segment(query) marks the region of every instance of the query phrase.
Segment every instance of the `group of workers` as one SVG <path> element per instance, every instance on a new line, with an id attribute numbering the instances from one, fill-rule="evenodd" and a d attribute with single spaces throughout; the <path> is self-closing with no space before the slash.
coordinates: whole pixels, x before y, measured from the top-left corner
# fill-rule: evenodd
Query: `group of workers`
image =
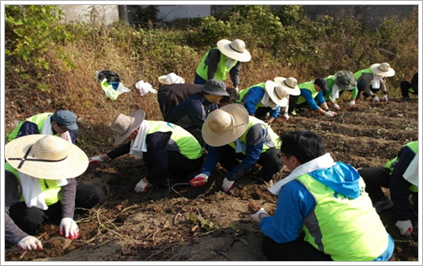
<path id="1" fill-rule="evenodd" d="M 383 89 L 384 101 L 388 101 L 384 78 L 396 74 L 388 63 L 375 64 L 354 74 L 344 70 L 326 78 L 320 78 L 301 84 L 293 77 L 280 77 L 239 90 L 240 63 L 249 61 L 251 57 L 242 40 L 237 39 L 233 41 L 220 40 L 216 47 L 207 52 L 196 71 L 194 84 L 185 84 L 184 79 L 173 73 L 159 77 L 160 86 L 157 96 L 164 121 L 147 120 L 144 110 L 137 110 L 129 114 L 118 114 L 110 125 L 115 135 L 115 148 L 103 154 L 89 158 L 77 145 L 78 128 L 76 115 L 67 110 L 35 115 L 20 123 L 10 135 L 5 150 L 6 240 L 25 250 L 42 249 L 42 243 L 35 236 L 46 218 L 61 216 L 60 234 L 72 239 L 78 238 L 79 228 L 73 219 L 75 207 L 92 208 L 101 200 L 102 192 L 97 186 L 77 186 L 75 178 L 83 174 L 87 167 L 128 154 L 144 162 L 148 172 L 140 178 L 134 189 L 137 193 L 146 193 L 152 185 L 166 185 L 168 181 L 188 182 L 194 187 L 205 185 L 213 175 L 218 163 L 228 171 L 220 186 L 223 191 L 229 192 L 237 180 L 246 175 L 255 164 L 261 165 L 259 179 L 269 183 L 284 165 L 292 172 L 268 189 L 279 198 L 273 216 L 252 202 L 248 207 L 265 236 L 262 243 L 263 254 L 270 260 L 331 260 L 354 261 L 390 260 L 394 250 L 394 242 L 376 213 L 394 207 L 399 210 L 397 226 L 402 235 L 411 234 L 413 229 L 410 210 L 417 210 L 417 199 L 412 209 L 408 198 L 416 193 L 418 186 L 417 141 L 405 145 L 396 158 L 382 168 L 364 168 L 358 170 L 347 164 L 335 161 L 325 150 L 321 138 L 311 131 L 300 130 L 284 133 L 279 137 L 270 126 L 284 107 L 285 120 L 306 102 L 313 108 L 312 99 L 317 98 L 320 105 L 315 109 L 330 118 L 337 115 L 326 106 L 324 96 L 328 97 L 334 109 L 340 110 L 336 100 L 346 89 L 353 92 L 349 107 L 353 107 L 359 94 L 377 101 L 376 90 Z M 235 89 L 226 88 L 226 74 L 230 74 Z M 391 187 L 391 198 L 384 195 L 379 187 Z"/>

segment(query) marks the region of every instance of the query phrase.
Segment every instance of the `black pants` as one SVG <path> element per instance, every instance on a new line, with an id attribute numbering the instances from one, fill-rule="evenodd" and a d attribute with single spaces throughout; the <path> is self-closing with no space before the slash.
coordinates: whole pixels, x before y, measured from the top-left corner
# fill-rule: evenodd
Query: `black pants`
<path id="1" fill-rule="evenodd" d="M 402 95 L 402 97 L 407 98 L 409 97 L 409 93 L 413 94 L 418 95 L 418 91 L 416 91 L 412 88 L 412 84 L 408 81 L 406 80 L 404 80 L 400 82 L 400 87 Z"/>
<path id="2" fill-rule="evenodd" d="M 279 171 L 283 166 L 280 154 L 280 149 L 273 148 L 263 153 L 262 153 L 259 159 L 256 163 L 262 166 L 260 173 L 260 178 L 266 181 L 270 181 L 273 177 L 273 175 Z M 235 153 L 235 151 L 230 145 L 225 145 L 223 155 L 219 162 L 226 170 L 230 172 L 232 170 L 239 164 L 239 160 L 243 160 L 245 157 L 245 155 L 241 153 Z"/>
<path id="3" fill-rule="evenodd" d="M 321 252 L 308 243 L 303 240 L 303 237 L 299 237 L 294 241 L 286 243 L 277 243 L 269 237 L 265 236 L 262 242 L 262 251 L 263 253 L 269 261 L 332 261 L 331 256 L 328 255 Z"/>
<path id="4" fill-rule="evenodd" d="M 59 222 L 62 217 L 62 210 L 60 202 L 49 206 L 47 210 L 43 210 L 35 207 L 28 208 L 24 202 L 21 202 L 10 207 L 10 216 L 14 221 L 17 226 L 29 235 L 38 235 L 41 227 L 42 223 L 48 220 L 54 223 Z M 92 185 L 88 185 L 84 186 L 77 186 L 75 202 L 75 207 L 90 209 L 99 202 L 103 194 L 103 193 L 99 187 Z"/>
<path id="5" fill-rule="evenodd" d="M 365 99 L 371 95 L 369 95 L 367 94 L 364 89 L 365 83 L 361 81 L 357 84 L 358 91 L 357 95 L 356 100 L 358 100 L 360 96 L 361 93 Z M 372 85 L 370 85 L 370 89 L 374 94 L 378 92 L 381 89 L 379 88 L 373 88 Z"/>
<path id="6" fill-rule="evenodd" d="M 366 183 L 366 191 L 371 199 L 373 204 L 378 201 L 384 199 L 385 195 L 381 188 L 381 187 L 388 188 L 390 187 L 390 169 L 383 167 L 366 167 L 368 168 L 363 168 L 358 171 L 360 175 Z"/>

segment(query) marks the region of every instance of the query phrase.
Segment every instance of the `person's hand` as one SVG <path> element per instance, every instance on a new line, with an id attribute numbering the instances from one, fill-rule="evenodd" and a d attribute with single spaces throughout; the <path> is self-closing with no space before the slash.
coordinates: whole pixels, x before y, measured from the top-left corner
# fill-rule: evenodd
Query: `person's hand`
<path id="1" fill-rule="evenodd" d="M 379 102 L 380 101 L 378 97 L 376 96 L 373 97 L 373 102 Z"/>
<path id="2" fill-rule="evenodd" d="M 331 111 L 327 111 L 324 115 L 329 118 L 335 117 L 337 114 L 335 112 Z"/>
<path id="3" fill-rule="evenodd" d="M 334 109 L 339 111 L 340 109 L 341 111 L 341 107 L 339 105 L 335 103 L 333 106 Z"/>
<path id="4" fill-rule="evenodd" d="M 395 224 L 395 225 L 399 230 L 402 235 L 411 235 L 411 234 L 413 231 L 413 226 L 411 222 L 411 220 L 407 220 L 403 221 L 397 221 Z"/>
<path id="5" fill-rule="evenodd" d="M 61 222 L 60 223 L 60 235 L 64 236 L 65 238 L 76 239 L 79 237 L 79 230 L 78 226 L 75 221 L 71 218 L 67 217 L 69 218 L 62 218 Z"/>
<path id="6" fill-rule="evenodd" d="M 261 218 L 260 220 L 260 215 L 262 214 L 267 217 L 270 216 L 265 210 L 264 208 L 260 208 L 257 212 L 251 215 L 251 216 L 256 222 L 260 222 Z"/>
<path id="7" fill-rule="evenodd" d="M 134 189 L 136 193 L 142 193 L 147 192 L 148 188 L 150 188 L 152 186 L 151 183 L 150 184 L 146 178 L 144 182 L 144 178 L 142 178 L 136 185 Z"/>
<path id="8" fill-rule="evenodd" d="M 206 182 L 207 184 L 208 176 L 208 175 L 202 173 L 200 174 L 199 174 L 195 177 L 189 181 L 191 186 L 203 186 Z"/>
<path id="9" fill-rule="evenodd" d="M 90 166 L 95 165 L 99 163 L 104 162 L 104 159 L 101 158 L 101 156 L 93 156 L 95 157 L 90 157 L 89 160 L 89 164 Z"/>
<path id="10" fill-rule="evenodd" d="M 356 104 L 354 100 L 353 100 L 351 101 L 350 101 L 348 105 L 350 109 L 355 107 Z"/>
<path id="11" fill-rule="evenodd" d="M 286 111 L 282 116 L 282 118 L 286 121 L 290 120 L 289 119 L 289 115 Z"/>
<path id="12" fill-rule="evenodd" d="M 388 95 L 384 94 L 386 95 L 383 95 L 383 100 L 387 102 L 388 102 Z"/>
<path id="13" fill-rule="evenodd" d="M 29 236 L 27 236 L 19 241 L 17 245 L 19 248 L 25 251 L 40 250 L 44 249 L 43 248 L 41 241 L 36 238 L 36 237 L 28 235 Z"/>

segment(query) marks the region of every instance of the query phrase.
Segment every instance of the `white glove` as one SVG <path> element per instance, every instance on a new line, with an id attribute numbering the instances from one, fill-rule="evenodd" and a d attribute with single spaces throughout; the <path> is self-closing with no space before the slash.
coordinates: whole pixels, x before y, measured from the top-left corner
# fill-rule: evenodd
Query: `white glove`
<path id="1" fill-rule="evenodd" d="M 327 111 L 324 115 L 329 118 L 331 118 L 335 116 L 335 113 L 331 111 Z"/>
<path id="2" fill-rule="evenodd" d="M 147 192 L 147 190 L 150 186 L 151 188 L 151 183 L 143 181 L 143 179 L 141 179 L 136 185 L 134 189 L 137 193 L 142 193 Z"/>
<path id="3" fill-rule="evenodd" d="M 379 98 L 376 96 L 374 97 L 373 98 L 373 102 L 379 102 Z"/>
<path id="4" fill-rule="evenodd" d="M 260 214 L 263 214 L 268 217 L 269 216 L 271 216 L 263 209 L 265 208 L 260 208 L 257 212 L 251 215 L 251 216 L 256 222 L 260 222 Z"/>
<path id="5" fill-rule="evenodd" d="M 29 236 L 27 236 L 19 241 L 17 245 L 17 246 L 23 250 L 29 251 L 34 250 L 42 250 L 43 248 L 41 241 L 39 241 L 36 237 L 28 235 Z"/>
<path id="6" fill-rule="evenodd" d="M 341 109 L 339 105 L 335 103 L 333 106 L 334 109 L 337 110 L 341 110 Z"/>
<path id="7" fill-rule="evenodd" d="M 209 176 L 203 173 L 202 173 L 200 174 L 199 174 L 195 177 L 189 181 L 191 186 L 203 186 L 206 182 L 207 184 L 208 177 Z"/>
<path id="8" fill-rule="evenodd" d="M 385 95 L 383 95 L 383 99 L 384 101 L 388 102 L 388 97 L 385 93 Z"/>
<path id="9" fill-rule="evenodd" d="M 290 120 L 289 119 L 289 115 L 287 112 L 283 114 L 282 118 L 286 121 Z"/>
<path id="10" fill-rule="evenodd" d="M 397 221 L 395 224 L 395 225 L 399 230 L 402 235 L 411 235 L 412 231 L 413 233 L 413 228 L 412 224 L 410 220 L 407 220 L 403 221 Z"/>
<path id="11" fill-rule="evenodd" d="M 229 180 L 225 177 L 223 181 L 222 188 L 223 191 L 228 192 L 232 187 L 235 182 L 236 181 L 231 181 Z"/>
<path id="12" fill-rule="evenodd" d="M 89 160 L 89 165 L 95 165 L 99 163 L 104 161 L 104 159 L 103 159 L 99 156 L 93 156 L 95 157 L 90 157 Z"/>
<path id="13" fill-rule="evenodd" d="M 75 221 L 71 218 L 67 217 L 69 218 L 62 218 L 61 222 L 60 223 L 60 235 L 65 236 L 65 238 L 76 239 L 79 237 L 79 230 L 78 226 Z"/>
<path id="14" fill-rule="evenodd" d="M 356 104 L 354 100 L 350 101 L 348 105 L 350 109 L 351 108 L 354 108 Z"/>

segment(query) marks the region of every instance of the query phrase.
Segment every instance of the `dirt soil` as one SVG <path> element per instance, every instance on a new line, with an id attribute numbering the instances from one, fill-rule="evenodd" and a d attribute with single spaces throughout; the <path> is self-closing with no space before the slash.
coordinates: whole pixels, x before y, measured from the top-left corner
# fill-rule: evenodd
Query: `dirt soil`
<path id="1" fill-rule="evenodd" d="M 43 233 L 38 236 L 44 244 L 44 250 L 38 251 L 24 252 L 12 245 L 6 244 L 5 261 L 261 261 L 266 260 L 261 251 L 260 245 L 262 236 L 257 223 L 252 220 L 248 211 L 248 203 L 253 200 L 273 210 L 277 199 L 267 189 L 269 185 L 257 179 L 258 166 L 236 183 L 230 193 L 225 193 L 219 190 L 226 171 L 218 168 L 205 186 L 196 188 L 181 184 L 171 184 L 167 187 L 152 187 L 146 194 L 139 194 L 134 191 L 135 185 L 144 174 L 146 170 L 142 164 L 129 157 L 122 157 L 90 168 L 77 180 L 81 184 L 96 184 L 104 190 L 105 196 L 102 202 L 92 210 L 85 210 L 76 218 L 82 235 L 76 240 L 68 240 L 59 236 L 57 224 L 45 224 Z M 286 122 L 279 118 L 272 126 L 277 133 L 300 129 L 312 130 L 321 135 L 327 148 L 336 161 L 343 161 L 356 167 L 381 166 L 396 155 L 402 145 L 418 138 L 418 100 L 414 97 L 409 101 L 393 99 L 389 102 L 373 103 L 366 101 L 358 101 L 356 110 L 350 111 L 341 110 L 336 118 L 331 119 L 306 111 Z M 387 230 L 395 240 L 395 251 L 391 261 L 418 261 L 418 216 L 413 217 L 414 231 L 411 237 L 401 236 L 395 226 L 395 212 L 391 209 L 379 214 Z M 288 175 L 288 170 L 284 167 L 274 180 L 274 182 Z M 346 107 L 347 102 L 342 102 L 341 106 Z"/>

